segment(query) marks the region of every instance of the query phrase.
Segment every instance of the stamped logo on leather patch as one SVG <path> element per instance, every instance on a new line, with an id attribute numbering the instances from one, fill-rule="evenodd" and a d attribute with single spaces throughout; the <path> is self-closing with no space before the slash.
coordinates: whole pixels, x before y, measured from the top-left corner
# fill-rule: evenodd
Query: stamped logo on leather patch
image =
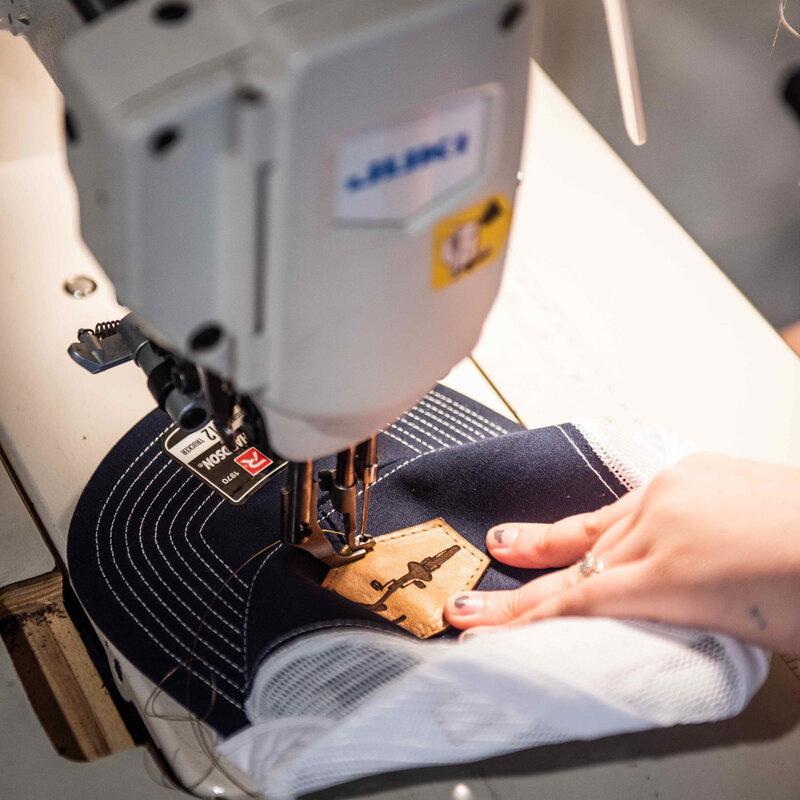
<path id="1" fill-rule="evenodd" d="M 426 523 L 377 537 L 374 549 L 363 559 L 331 570 L 322 585 L 394 622 L 420 638 L 427 638 L 445 630 L 447 626 L 442 614 L 444 603 L 452 593 L 473 589 L 489 565 L 490 559 L 462 537 L 441 518 Z"/>

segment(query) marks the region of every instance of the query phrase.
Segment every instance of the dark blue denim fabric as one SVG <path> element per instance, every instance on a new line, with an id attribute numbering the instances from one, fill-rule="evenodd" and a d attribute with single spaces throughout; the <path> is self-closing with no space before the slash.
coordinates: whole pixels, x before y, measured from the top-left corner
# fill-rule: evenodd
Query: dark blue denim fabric
<path id="1" fill-rule="evenodd" d="M 229 735 L 248 723 L 243 708 L 249 683 L 262 659 L 283 643 L 307 631 L 334 625 L 370 626 L 399 632 L 390 622 L 320 587 L 326 568 L 305 553 L 280 544 L 260 554 L 261 550 L 278 540 L 278 495 L 284 480 L 281 472 L 241 506 L 231 505 L 162 453 L 158 442 L 170 420 L 158 410 L 147 416 L 115 446 L 87 485 L 72 519 L 68 547 L 70 577 L 82 604 L 106 637 L 142 672 L 222 734 Z M 548 522 L 607 504 L 626 491 L 571 424 L 527 431 L 449 389 L 438 387 L 381 436 L 381 466 L 370 512 L 369 532 L 376 536 L 441 517 L 483 552 L 487 528 L 509 520 Z M 479 589 L 514 588 L 540 573 L 493 564 L 482 578 Z M 323 494 L 320 512 L 322 527 L 341 531 L 341 523 Z"/>

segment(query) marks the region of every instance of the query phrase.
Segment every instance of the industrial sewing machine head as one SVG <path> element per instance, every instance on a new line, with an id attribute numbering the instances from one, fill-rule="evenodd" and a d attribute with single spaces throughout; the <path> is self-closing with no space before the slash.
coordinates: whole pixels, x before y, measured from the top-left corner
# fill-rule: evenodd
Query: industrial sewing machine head
<path id="1" fill-rule="evenodd" d="M 234 409 L 242 409 L 241 433 L 250 444 L 290 461 L 282 504 L 283 538 L 331 564 L 365 555 L 371 544 L 364 528 L 377 469 L 376 432 L 409 408 L 474 345 L 499 287 L 517 182 L 526 103 L 532 15 L 527 3 L 501 0 L 138 0 L 64 4 L 59 46 L 54 48 L 52 5 L 33 3 L 23 30 L 65 94 L 68 161 L 79 192 L 82 236 L 115 285 L 119 300 L 135 312 L 116 324 L 83 329 L 70 351 L 74 359 L 94 372 L 132 358 L 144 371 L 155 399 L 181 427 L 196 428 L 212 419 L 223 440 L 234 450 Z M 345 545 L 336 551 L 317 525 L 317 492 L 321 483 L 345 519 Z M 315 477 L 313 460 L 337 452 L 336 468 Z M 356 514 L 356 495 L 364 492 L 360 520 Z"/>
<path id="2" fill-rule="evenodd" d="M 0 25 L 25 35 L 64 93 L 68 161 L 79 193 L 82 237 L 114 283 L 120 302 L 135 312 L 119 322 L 80 331 L 70 355 L 93 372 L 132 359 L 144 370 L 153 398 L 187 431 L 212 422 L 231 450 L 242 441 L 289 460 L 282 510 L 283 539 L 332 564 L 363 556 L 371 546 L 366 531 L 370 490 L 377 476 L 376 432 L 405 411 L 473 347 L 499 288 L 517 182 L 526 105 L 532 13 L 527 2 L 483 0 L 19 0 Z M 313 460 L 337 452 L 336 468 L 318 478 L 345 519 L 346 544 L 337 552 L 319 528 Z M 355 517 L 359 483 L 363 488 L 361 523 Z"/>

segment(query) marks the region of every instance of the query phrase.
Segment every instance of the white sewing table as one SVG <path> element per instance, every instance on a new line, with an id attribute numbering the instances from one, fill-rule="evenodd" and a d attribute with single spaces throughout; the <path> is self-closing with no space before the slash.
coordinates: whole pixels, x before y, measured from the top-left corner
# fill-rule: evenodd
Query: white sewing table
<path id="1" fill-rule="evenodd" d="M 529 427 L 561 422 L 578 415 L 613 420 L 629 430 L 654 421 L 713 450 L 800 465 L 800 361 L 538 68 L 534 68 L 533 97 L 523 177 L 504 288 L 472 359 L 456 367 L 446 383 L 507 414 L 514 413 Z M 70 517 L 83 486 L 114 442 L 153 406 L 140 372 L 131 365 L 92 377 L 71 363 L 65 351 L 80 326 L 121 316 L 109 284 L 78 237 L 75 192 L 66 172 L 59 132 L 60 100 L 51 82 L 21 41 L 0 36 L 0 366 L 0 446 L 57 558 L 64 558 Z M 735 720 L 532 750 L 478 764 L 381 777 L 320 794 L 324 797 L 513 799 L 518 798 L 798 798 L 800 787 L 800 681 L 777 655 L 768 682 L 747 710 Z M 4 649 L 0 647 L 0 788 L 8 797 L 167 797 L 148 777 L 141 749 L 124 751 L 87 765 L 69 763 L 55 755 L 30 708 Z M 54 563 L 27 508 L 20 503 L 0 469 L 0 587 L 52 570 Z M 206 768 L 189 729 L 158 720 L 150 733 L 187 783 Z M 153 686 L 122 660 L 123 693 L 141 708 Z M 96 279 L 99 290 L 78 301 L 61 289 L 65 278 L 79 273 Z M 235 797 L 217 774 L 205 782 Z"/>

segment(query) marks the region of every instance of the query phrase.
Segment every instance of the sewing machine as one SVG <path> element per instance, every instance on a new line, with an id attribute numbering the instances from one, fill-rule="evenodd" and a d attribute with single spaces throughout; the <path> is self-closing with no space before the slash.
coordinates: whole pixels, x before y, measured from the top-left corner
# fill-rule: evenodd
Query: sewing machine
<path id="1" fill-rule="evenodd" d="M 68 158 L 80 199 L 82 236 L 113 282 L 120 302 L 136 312 L 114 323 L 86 324 L 69 353 L 93 373 L 132 359 L 142 368 L 154 399 L 184 429 L 197 430 L 212 420 L 225 446 L 234 451 L 234 408 L 241 409 L 241 429 L 248 445 L 290 461 L 283 503 L 283 537 L 333 565 L 364 555 L 370 545 L 364 531 L 377 465 L 376 431 L 401 414 L 472 349 L 499 287 L 522 143 L 531 29 L 526 5 L 495 0 L 421 0 L 417 2 L 180 2 L 63 3 L 72 20 L 52 19 L 50 5 L 33 3 L 9 17 L 13 29 L 26 35 L 65 94 Z M 337 553 L 319 528 L 313 460 L 338 451 L 336 469 L 323 477 L 346 524 L 346 544 Z M 356 517 L 358 483 L 363 485 L 362 524 Z"/>
<path id="2" fill-rule="evenodd" d="M 554 424 L 579 415 L 612 420 L 628 431 L 653 421 L 711 448 L 753 458 L 797 463 L 799 365 L 779 338 L 540 70 L 534 69 L 523 178 L 501 291 L 471 361 L 462 362 L 446 382 L 500 413 L 515 414 L 528 428 Z M 0 274 L 5 287 L 0 318 L 0 362 L 5 370 L 0 401 L 0 446 L 27 504 L 18 503 L 20 523 L 3 529 L 2 597 L 46 579 L 66 551 L 66 534 L 79 493 L 113 443 L 154 405 L 139 370 L 131 365 L 93 376 L 74 365 L 64 351 L 78 328 L 121 316 L 114 289 L 78 236 L 74 186 L 63 162 L 60 99 L 47 76 L 20 40 L 0 36 Z M 473 797 L 677 796 L 736 797 L 797 797 L 800 714 L 796 677 L 777 656 L 769 682 L 742 717 L 724 723 L 543 748 L 472 766 L 385 777 L 348 794 L 389 800 L 425 796 L 438 800 Z M 121 749 L 91 764 L 74 764 L 56 756 L 2 647 L 0 706 L 5 722 L 3 786 L 9 796 L 135 798 L 168 796 L 147 776 L 142 748 Z M 135 707 L 181 784 L 204 796 L 244 796 L 210 765 L 191 727 L 162 695 L 157 718 L 147 713 L 154 686 L 101 637 L 111 669 L 107 677 Z M 23 0 L 14 0 L 14 14 L 24 14 Z"/>
<path id="3" fill-rule="evenodd" d="M 87 322 L 68 351 L 74 360 L 94 374 L 132 359 L 143 370 L 154 401 L 188 432 L 211 423 L 229 451 L 253 446 L 259 455 L 289 460 L 281 510 L 283 539 L 334 566 L 365 555 L 372 545 L 366 530 L 371 490 L 378 468 L 376 432 L 404 412 L 473 348 L 499 288 L 519 174 L 533 17 L 527 3 L 502 0 L 416 0 L 412 2 L 203 0 L 43 2 L 7 0 L 0 25 L 26 37 L 64 94 L 68 162 L 80 196 L 82 237 L 114 284 L 118 300 L 135 312 L 115 321 Z M 624 2 L 605 0 L 627 128 L 638 144 L 646 138 Z M 346 523 L 344 545 L 335 550 L 317 524 L 317 491 L 321 482 Z M 337 452 L 336 468 L 315 478 L 313 460 Z"/>

